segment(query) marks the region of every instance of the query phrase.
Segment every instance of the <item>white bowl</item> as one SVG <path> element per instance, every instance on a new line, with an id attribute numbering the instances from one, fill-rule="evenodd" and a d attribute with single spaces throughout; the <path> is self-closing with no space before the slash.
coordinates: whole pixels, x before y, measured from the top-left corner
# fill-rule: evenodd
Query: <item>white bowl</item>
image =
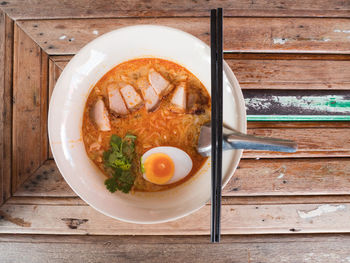
<path id="1" fill-rule="evenodd" d="M 50 101 L 48 124 L 50 144 L 55 161 L 62 175 L 73 190 L 87 203 L 104 214 L 123 221 L 138 223 L 159 223 L 177 219 L 198 210 L 210 199 L 210 158 L 205 164 L 201 170 L 192 178 L 182 185 L 166 191 L 153 193 L 146 193 L 124 194 L 119 192 L 112 194 L 104 186 L 105 177 L 88 157 L 85 150 L 81 133 L 83 112 L 86 100 L 94 84 L 107 72 L 120 63 L 131 59 L 145 57 L 157 57 L 173 61 L 183 66 L 192 72 L 205 86 L 210 94 L 210 48 L 200 40 L 189 34 L 176 29 L 162 26 L 146 25 L 139 25 L 119 29 L 103 35 L 92 41 L 79 51 L 65 68 L 57 82 Z M 224 63 L 224 123 L 242 132 L 246 132 L 246 118 L 244 102 L 240 87 L 230 68 Z M 233 174 L 241 157 L 242 151 L 236 150 L 223 153 L 223 185 L 225 185 Z"/>

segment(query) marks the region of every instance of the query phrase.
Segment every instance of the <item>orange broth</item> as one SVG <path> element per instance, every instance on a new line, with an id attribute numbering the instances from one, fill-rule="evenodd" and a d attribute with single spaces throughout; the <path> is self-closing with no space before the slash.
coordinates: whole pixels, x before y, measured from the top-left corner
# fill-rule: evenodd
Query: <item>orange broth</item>
<path id="1" fill-rule="evenodd" d="M 205 87 L 193 74 L 183 67 L 173 62 L 156 58 L 143 58 L 127 61 L 118 65 L 105 74 L 97 83 L 92 90 L 87 100 L 84 112 L 82 132 L 84 144 L 89 157 L 100 169 L 106 176 L 110 176 L 106 173 L 102 159 L 103 152 L 108 150 L 111 135 L 115 134 L 123 138 L 127 132 L 137 136 L 135 149 L 137 156 L 133 164 L 132 170 L 136 177 L 132 191 L 146 191 L 151 192 L 165 190 L 178 185 L 184 182 L 196 174 L 205 162 L 207 158 L 200 155 L 196 150 L 200 129 L 202 125 L 210 120 L 210 97 Z M 201 109 L 194 112 L 177 113 L 170 110 L 170 94 L 162 99 L 157 109 L 152 112 L 147 112 L 144 106 L 133 112 L 123 117 L 114 116 L 112 112 L 109 110 L 109 117 L 111 125 L 111 131 L 100 131 L 90 117 L 90 110 L 98 98 L 102 97 L 107 109 L 109 109 L 108 104 L 107 86 L 113 83 L 123 82 L 132 85 L 142 98 L 141 92 L 137 88 L 137 81 L 141 78 L 145 78 L 152 67 L 154 69 L 175 86 L 181 82 L 186 81 L 186 85 L 187 101 L 191 95 L 201 102 Z M 140 158 L 144 153 L 150 149 L 159 146 L 172 146 L 183 150 L 191 157 L 193 164 L 191 172 L 183 179 L 178 182 L 168 185 L 159 185 L 153 184 L 143 179 L 140 167 Z M 102 147 L 97 151 L 90 150 L 90 146 L 97 141 Z"/>

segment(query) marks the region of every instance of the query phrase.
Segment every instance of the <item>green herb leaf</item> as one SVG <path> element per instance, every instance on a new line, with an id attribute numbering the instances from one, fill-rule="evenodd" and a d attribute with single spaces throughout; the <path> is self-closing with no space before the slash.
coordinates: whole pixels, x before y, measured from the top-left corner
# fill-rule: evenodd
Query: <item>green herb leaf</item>
<path id="1" fill-rule="evenodd" d="M 123 170 L 129 170 L 131 167 L 131 162 L 130 164 L 127 160 L 121 159 L 116 159 L 113 164 L 114 164 L 115 169 L 116 168 L 119 168 Z"/>
<path id="2" fill-rule="evenodd" d="M 117 182 L 114 177 L 110 178 L 109 178 L 105 180 L 104 184 L 105 184 L 107 189 L 112 193 L 113 193 L 117 190 L 118 184 L 117 186 Z"/>
<path id="3" fill-rule="evenodd" d="M 135 135 L 128 133 L 127 133 L 124 138 L 124 140 L 129 139 L 134 140 L 132 141 L 136 140 L 137 137 Z"/>
<path id="4" fill-rule="evenodd" d="M 106 151 L 104 152 L 103 153 L 103 159 L 105 163 L 109 158 L 109 156 L 111 152 L 110 151 Z"/>
<path id="5" fill-rule="evenodd" d="M 127 160 L 131 160 L 133 156 L 134 152 L 134 145 L 130 143 L 124 141 L 123 143 L 122 150 L 123 155 L 129 159 Z"/>
<path id="6" fill-rule="evenodd" d="M 114 134 L 111 136 L 110 143 L 110 144 L 113 149 L 113 150 L 118 151 L 120 150 L 122 142 L 122 139 L 118 136 Z"/>
<path id="7" fill-rule="evenodd" d="M 136 136 L 127 133 L 123 140 L 118 135 L 112 135 L 110 140 L 110 144 L 111 148 L 103 153 L 103 157 L 105 168 L 110 170 L 110 173 L 112 170 L 111 178 L 105 179 L 105 184 L 108 190 L 113 193 L 117 190 L 127 193 L 131 190 L 135 180 L 135 176 L 133 176 L 131 170 L 132 166 L 132 162 L 134 158 L 135 154 L 135 144 Z"/>

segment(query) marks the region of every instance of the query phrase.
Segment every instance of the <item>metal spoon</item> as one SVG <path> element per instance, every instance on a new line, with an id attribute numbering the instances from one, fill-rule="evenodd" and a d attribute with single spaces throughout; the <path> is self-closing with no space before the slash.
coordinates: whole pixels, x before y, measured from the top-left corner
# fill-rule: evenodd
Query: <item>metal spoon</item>
<path id="1" fill-rule="evenodd" d="M 223 126 L 223 150 L 240 149 L 249 149 L 269 151 L 288 152 L 296 152 L 297 148 L 297 144 L 293 141 L 274 138 L 260 137 L 244 134 L 233 129 L 229 129 Z M 209 123 L 202 126 L 197 147 L 197 151 L 204 156 L 209 156 L 211 153 L 211 127 Z"/>

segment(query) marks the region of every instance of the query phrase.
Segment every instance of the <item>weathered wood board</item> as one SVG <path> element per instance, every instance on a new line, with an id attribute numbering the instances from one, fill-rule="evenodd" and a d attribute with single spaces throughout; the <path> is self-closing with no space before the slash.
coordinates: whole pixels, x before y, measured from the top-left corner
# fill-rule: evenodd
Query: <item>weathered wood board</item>
<path id="1" fill-rule="evenodd" d="M 15 192 L 18 186 L 24 182 L 30 174 L 40 167 L 47 158 L 48 145 L 47 136 L 47 67 L 48 59 L 46 54 L 42 53 L 41 49 L 19 28 L 15 26 L 14 49 L 13 105 L 13 117 L 12 121 L 13 125 L 13 150 L 12 154 L 13 162 L 12 191 Z"/>
<path id="2" fill-rule="evenodd" d="M 309 235 L 300 234 L 296 235 L 269 235 L 265 236 L 257 235 L 251 235 L 247 236 L 239 235 L 224 236 L 220 244 L 209 244 L 207 236 L 154 236 L 89 236 L 31 235 L 0 235 L 0 253 L 4 263 L 12 263 L 25 257 L 26 262 L 46 263 L 47 261 L 54 262 L 143 262 L 207 262 L 210 258 L 222 262 L 246 262 L 250 263 L 269 262 L 273 263 L 288 262 L 292 263 L 309 262 L 327 263 L 332 262 L 345 262 L 350 255 L 348 248 L 350 244 L 350 238 L 348 234 L 333 234 Z"/>
<path id="3" fill-rule="evenodd" d="M 12 141 L 12 126 L 11 128 L 12 120 L 12 87 L 13 44 L 13 22 L 5 13 L 0 10 L 0 165 L 0 207 L 11 195 L 11 173 L 12 169 L 11 165 Z"/>
<path id="4" fill-rule="evenodd" d="M 241 0 L 233 1 L 188 1 L 184 0 L 176 1 L 166 1 L 152 0 L 147 2 L 134 0 L 126 0 L 118 1 L 118 5 L 112 0 L 102 1 L 87 0 L 67 2 L 64 6 L 60 0 L 33 0 L 30 5 L 26 5 L 20 0 L 9 0 L 2 2 L 1 7 L 14 19 L 80 18 L 113 17 L 158 17 L 209 16 L 209 10 L 212 8 L 222 7 L 226 16 L 281 17 L 350 17 L 350 5 L 347 1 L 327 0 L 321 0 L 317 1 L 309 0 L 304 1 L 298 0 L 292 2 L 286 1 L 270 1 L 266 0 L 258 1 L 247 1 Z"/>
<path id="5" fill-rule="evenodd" d="M 100 213 L 90 206 L 82 205 L 70 205 L 46 204 L 42 205 L 18 204 L 10 203 L 1 207 L 0 212 L 0 233 L 5 234 L 13 233 L 32 234 L 59 234 L 82 235 L 208 235 L 210 231 L 210 205 L 205 206 L 190 216 L 184 217 L 175 221 L 159 224 L 142 225 L 122 222 L 106 216 Z M 350 205 L 346 203 L 325 203 L 309 204 L 305 202 L 301 204 L 252 204 L 238 205 L 226 203 L 222 205 L 221 229 L 222 235 L 233 234 L 267 234 L 272 233 L 276 234 L 287 233 L 344 233 L 350 231 L 350 224 L 348 218 L 350 214 Z"/>
<path id="6" fill-rule="evenodd" d="M 338 19 L 316 18 L 312 19 L 304 18 L 230 18 L 225 18 L 224 25 L 224 49 L 226 52 L 291 53 L 319 53 L 342 54 L 350 54 L 349 47 L 349 33 L 350 23 L 348 19 Z M 129 26 L 139 24 L 152 24 L 163 25 L 177 28 L 192 34 L 205 42 L 209 45 L 209 18 L 181 18 L 181 19 L 169 17 L 170 18 L 136 18 L 114 19 L 84 19 L 62 20 L 29 20 L 17 22 L 18 24 L 31 38 L 35 38 L 38 45 L 46 52 L 50 55 L 57 55 L 74 54 L 88 42 L 105 33 L 125 26 Z"/>

